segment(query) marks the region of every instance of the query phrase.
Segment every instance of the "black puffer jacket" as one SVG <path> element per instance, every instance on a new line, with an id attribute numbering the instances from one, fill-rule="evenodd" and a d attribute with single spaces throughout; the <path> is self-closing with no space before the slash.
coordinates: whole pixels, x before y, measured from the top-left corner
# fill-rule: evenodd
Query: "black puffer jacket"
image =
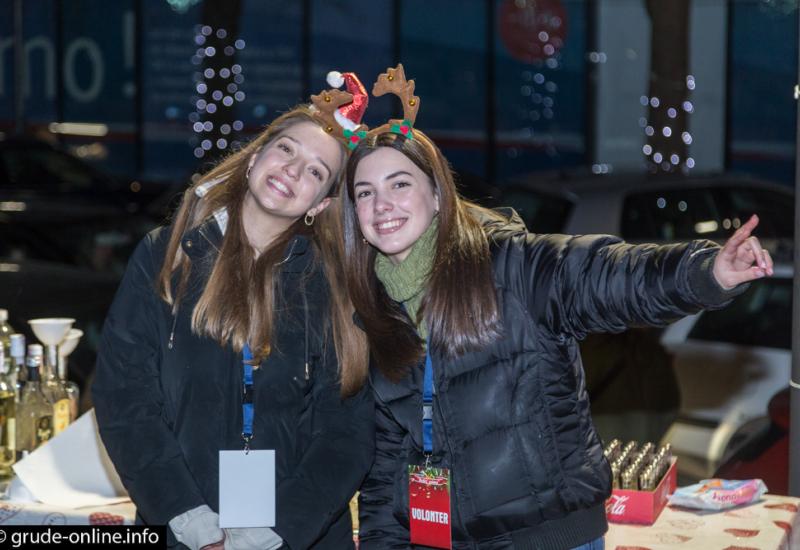
<path id="1" fill-rule="evenodd" d="M 434 354 L 434 451 L 431 465 L 451 468 L 452 537 L 454 549 L 569 549 L 602 536 L 607 528 L 603 502 L 610 494 L 610 470 L 592 424 L 577 341 L 589 332 L 620 331 L 629 326 L 662 324 L 705 307 L 720 306 L 733 295 L 722 291 L 709 273 L 717 245 L 700 241 L 672 246 L 629 245 L 609 236 L 529 235 L 515 217 L 506 224 L 492 227 L 493 268 L 505 336 L 487 348 L 447 362 Z M 361 490 L 361 549 L 409 548 L 407 464 L 422 464 L 422 390 L 424 365 L 420 364 L 401 383 L 394 384 L 373 368 L 371 376 L 377 407 L 376 460 Z"/>
<path id="2" fill-rule="evenodd" d="M 163 525 L 176 516 L 203 503 L 218 511 L 218 451 L 242 449 L 242 355 L 190 331 L 190 318 L 217 254 L 222 237 L 214 218 L 184 236 L 182 249 L 191 257 L 193 267 L 187 291 L 176 318 L 155 292 L 155 281 L 165 255 L 168 229 L 156 230 L 146 237 L 134 253 L 104 326 L 93 393 L 101 435 L 111 457 L 144 522 Z M 373 458 L 373 401 L 369 390 L 343 402 L 340 398 L 335 351 L 329 337 L 327 283 L 314 258 L 314 248 L 305 237 L 295 237 L 281 266 L 273 352 L 254 372 L 254 449 L 276 449 L 277 523 L 275 530 L 292 550 L 352 548 L 352 524 L 347 504 L 365 475 Z"/>

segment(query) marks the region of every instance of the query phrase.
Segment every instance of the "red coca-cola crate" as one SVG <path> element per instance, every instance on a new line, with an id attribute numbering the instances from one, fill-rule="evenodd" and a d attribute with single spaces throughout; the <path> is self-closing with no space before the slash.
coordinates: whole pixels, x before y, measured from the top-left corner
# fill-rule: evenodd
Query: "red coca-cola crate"
<path id="1" fill-rule="evenodd" d="M 654 491 L 646 491 L 614 489 L 611 496 L 606 502 L 606 511 L 608 521 L 616 523 L 630 523 L 650 525 L 654 523 L 667 503 L 669 495 L 675 491 L 677 484 L 677 477 L 676 458 L 672 458 L 670 467 Z"/>

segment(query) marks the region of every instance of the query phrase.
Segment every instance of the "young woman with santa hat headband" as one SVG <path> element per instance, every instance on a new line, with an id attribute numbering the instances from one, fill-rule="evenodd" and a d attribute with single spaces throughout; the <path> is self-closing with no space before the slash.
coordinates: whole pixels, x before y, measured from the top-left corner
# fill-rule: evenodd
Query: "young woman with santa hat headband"
<path id="1" fill-rule="evenodd" d="M 360 493 L 360 549 L 439 548 L 466 550 L 600 550 L 607 527 L 604 502 L 611 492 L 611 472 L 591 419 L 577 341 L 590 332 L 623 331 L 627 326 L 661 324 L 704 308 L 720 308 L 743 289 L 736 286 L 772 274 L 772 260 L 750 233 L 759 221 L 753 216 L 721 248 L 707 240 L 663 246 L 627 244 L 612 236 L 530 235 L 513 211 L 495 212 L 467 203 L 458 196 L 448 163 L 434 143 L 413 125 L 420 102 L 400 65 L 380 76 L 372 94 L 394 93 L 402 98 L 405 117 L 369 131 L 348 160 L 342 201 L 347 281 L 360 324 L 368 337 L 373 365 L 369 377 L 376 401 L 376 459 Z"/>
<path id="2" fill-rule="evenodd" d="M 347 505 L 373 460 L 372 395 L 362 387 L 367 373 L 365 340 L 352 325 L 352 309 L 344 290 L 337 240 L 338 220 L 332 203 L 347 154 L 347 132 L 357 131 L 366 98 L 330 89 L 312 97 L 313 105 L 301 105 L 277 118 L 247 146 L 229 156 L 185 192 L 182 203 L 170 226 L 151 231 L 135 251 L 103 328 L 93 394 L 101 437 L 137 508 L 139 522 L 169 525 L 170 542 L 192 548 L 308 548 L 337 550 L 353 547 L 351 518 Z M 261 510 L 264 495 L 250 493 L 269 473 L 264 450 L 274 451 L 276 521 L 271 529 L 269 518 L 239 520 L 230 510 Z M 335 115 L 344 106 L 348 117 L 343 130 Z M 229 459 L 255 471 L 247 475 L 230 466 Z M 358 92 L 354 75 L 347 75 L 353 91 Z M 243 476 L 244 487 L 233 484 Z"/>

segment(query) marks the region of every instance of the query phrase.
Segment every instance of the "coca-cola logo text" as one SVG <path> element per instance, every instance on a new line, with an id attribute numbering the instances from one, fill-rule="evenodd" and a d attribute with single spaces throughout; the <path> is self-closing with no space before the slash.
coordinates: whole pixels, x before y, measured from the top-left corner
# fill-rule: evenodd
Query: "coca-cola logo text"
<path id="1" fill-rule="evenodd" d="M 613 495 L 609 499 L 606 504 L 606 510 L 607 514 L 612 515 L 625 515 L 626 503 L 630 496 Z"/>

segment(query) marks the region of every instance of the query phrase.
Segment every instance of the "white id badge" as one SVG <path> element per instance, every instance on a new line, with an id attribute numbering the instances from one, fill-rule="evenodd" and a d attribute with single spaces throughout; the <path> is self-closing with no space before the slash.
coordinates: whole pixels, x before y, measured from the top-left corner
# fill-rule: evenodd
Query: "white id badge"
<path id="1" fill-rule="evenodd" d="M 219 528 L 264 527 L 274 527 L 276 510 L 275 493 L 275 450 L 251 450 L 247 454 L 243 450 L 229 451 L 219 451 Z"/>

